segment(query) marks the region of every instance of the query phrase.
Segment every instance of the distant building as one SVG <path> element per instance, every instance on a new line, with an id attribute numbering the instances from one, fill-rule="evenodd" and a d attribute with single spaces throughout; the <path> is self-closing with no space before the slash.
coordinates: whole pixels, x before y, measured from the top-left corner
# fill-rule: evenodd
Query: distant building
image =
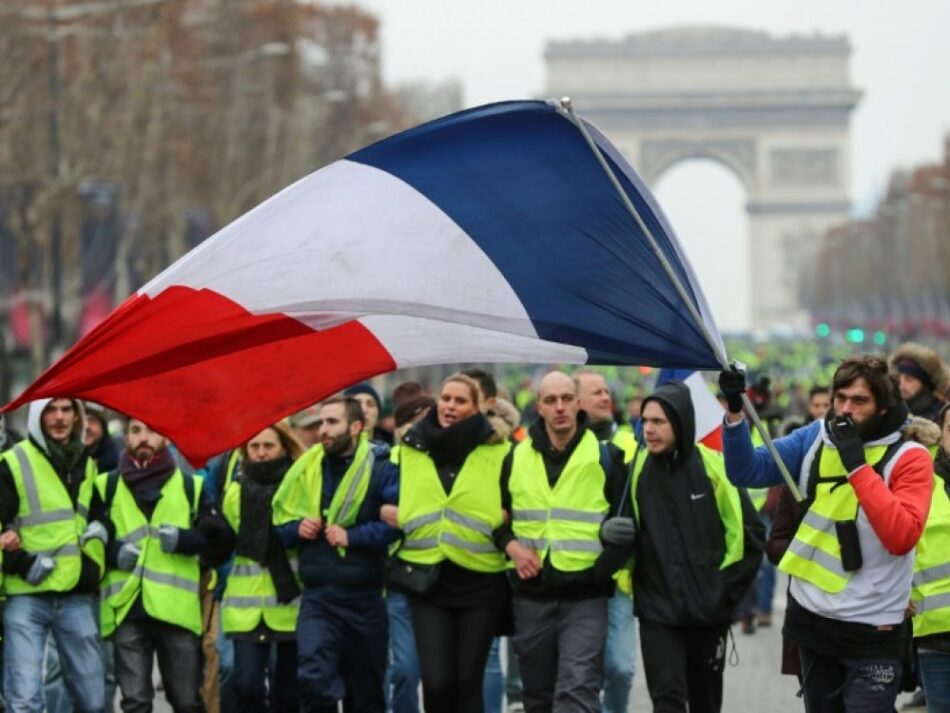
<path id="1" fill-rule="evenodd" d="M 950 138 L 945 138 L 943 162 L 918 166 L 910 171 L 896 171 L 892 175 L 886 196 L 880 201 L 873 216 L 866 220 L 848 222 L 832 229 L 825 235 L 801 295 L 811 314 L 813 325 L 822 333 L 851 331 L 852 341 L 860 337 L 871 340 L 876 336 L 878 345 L 909 339 L 933 341 L 950 337 Z"/>

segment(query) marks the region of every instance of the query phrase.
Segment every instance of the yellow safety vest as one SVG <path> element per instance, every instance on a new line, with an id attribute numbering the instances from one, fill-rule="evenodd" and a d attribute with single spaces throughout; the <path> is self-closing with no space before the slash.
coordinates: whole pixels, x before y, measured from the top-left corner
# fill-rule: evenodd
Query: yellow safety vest
<path id="1" fill-rule="evenodd" d="M 219 491 L 222 495 L 222 500 L 229 486 L 233 481 L 236 473 L 241 463 L 241 454 L 240 450 L 235 448 L 230 453 L 226 464 L 224 482 L 222 483 Z"/>
<path id="2" fill-rule="evenodd" d="M 831 448 L 821 448 L 818 475 L 813 501 L 796 531 L 791 543 L 779 563 L 779 569 L 812 584 L 822 590 L 831 593 L 842 592 L 853 573 L 844 570 L 835 523 L 839 521 L 853 521 L 857 517 L 859 502 L 852 486 L 847 480 L 847 469 L 842 462 L 838 450 Z M 876 463 L 885 455 L 888 445 L 876 445 L 864 448 L 866 463 Z"/>
<path id="3" fill-rule="evenodd" d="M 637 444 L 635 436 L 632 430 L 618 428 L 609 439 L 611 443 L 623 451 L 624 455 L 624 462 L 630 462 L 634 456 L 637 448 Z"/>
<path id="4" fill-rule="evenodd" d="M 150 520 L 146 520 L 122 477 L 118 480 L 109 516 L 115 527 L 117 542 L 137 544 L 141 551 L 137 563 L 131 572 L 110 568 L 101 586 L 101 627 L 103 636 L 110 636 L 122 622 L 136 600 L 140 595 L 146 613 L 153 618 L 187 629 L 198 635 L 202 632 L 199 592 L 200 568 L 197 556 L 163 552 L 158 535 L 158 527 L 168 524 L 183 529 L 191 529 L 200 498 L 202 480 L 176 470 L 161 488 L 161 494 Z M 105 501 L 109 473 L 103 473 L 96 480 L 96 486 Z M 185 477 L 194 478 L 194 502 L 188 503 L 184 482 Z"/>
<path id="5" fill-rule="evenodd" d="M 306 517 L 321 518 L 325 526 L 337 524 L 347 528 L 355 523 L 361 506 L 367 494 L 375 460 L 373 450 L 367 439 L 360 438 L 351 463 L 333 494 L 329 507 L 325 511 L 321 509 L 323 483 L 322 478 L 323 446 L 319 444 L 312 447 L 291 466 L 274 496 L 273 507 L 274 523 L 278 525 Z M 337 550 L 341 557 L 345 557 L 345 548 L 339 546 Z"/>
<path id="6" fill-rule="evenodd" d="M 950 632 L 950 499 L 947 495 L 942 477 L 935 475 L 931 506 L 923 533 L 917 545 L 911 593 L 911 599 L 916 611 L 913 620 L 914 637 L 920 637 L 938 633 Z"/>
<path id="7" fill-rule="evenodd" d="M 93 459 L 86 459 L 84 479 L 80 487 L 75 507 L 65 486 L 46 456 L 31 442 L 25 439 L 0 455 L 11 471 L 19 502 L 17 514 L 12 526 L 18 531 L 23 551 L 38 556 L 49 556 L 55 558 L 56 566 L 47 578 L 37 586 L 31 585 L 18 575 L 10 573 L 4 579 L 4 590 L 8 595 L 29 594 L 44 592 L 67 592 L 75 587 L 81 575 L 81 554 L 87 554 L 103 572 L 105 559 L 104 546 L 98 539 L 93 539 L 80 549 L 79 538 L 86 526 L 96 468 Z"/>
<path id="8" fill-rule="evenodd" d="M 255 630 L 262 619 L 270 630 L 280 632 L 290 632 L 295 631 L 299 604 L 299 597 L 285 604 L 278 603 L 276 589 L 268 568 L 249 558 L 237 555 L 230 570 L 222 601 L 222 625 L 225 633 L 247 632 Z M 241 481 L 237 479 L 227 491 L 223 505 L 223 514 L 236 533 L 240 528 Z M 296 572 L 295 552 L 287 552 L 292 567 Z"/>
<path id="9" fill-rule="evenodd" d="M 501 572 L 505 569 L 504 555 L 493 545 L 492 532 L 503 523 L 500 483 L 501 465 L 510 447 L 508 443 L 477 446 L 467 457 L 449 494 L 445 492 L 433 461 L 427 454 L 409 446 L 401 447 L 400 483 L 398 523 L 405 536 L 403 546 L 398 552 L 399 559 L 418 564 L 435 564 L 447 558 L 462 567 L 473 571 L 486 573 Z"/>
<path id="10" fill-rule="evenodd" d="M 600 462 L 600 444 L 592 432 L 588 431 L 582 436 L 552 489 L 549 483 L 542 454 L 534 448 L 529 437 L 515 448 L 509 484 L 513 533 L 521 544 L 535 550 L 543 562 L 546 558 L 556 569 L 566 572 L 579 572 L 592 567 L 603 549 L 600 538 L 600 527 L 609 512 L 609 503 L 604 494 L 606 477 Z"/>
<path id="11" fill-rule="evenodd" d="M 715 501 L 724 532 L 724 557 L 718 569 L 722 570 L 742 560 L 745 546 L 742 508 L 739 491 L 726 477 L 723 454 L 698 443 L 694 446 L 702 457 L 704 471 L 711 482 Z M 631 489 L 632 504 L 635 518 L 639 523 L 639 505 L 636 497 L 638 483 L 649 451 L 642 448 L 634 465 Z"/>

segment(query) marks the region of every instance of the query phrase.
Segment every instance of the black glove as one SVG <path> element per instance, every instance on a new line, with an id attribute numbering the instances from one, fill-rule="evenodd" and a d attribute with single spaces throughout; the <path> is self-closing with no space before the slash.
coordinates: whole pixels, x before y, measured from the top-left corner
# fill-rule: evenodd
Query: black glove
<path id="1" fill-rule="evenodd" d="M 727 370 L 720 371 L 719 382 L 720 389 L 726 399 L 728 409 L 730 413 L 740 413 L 743 407 L 742 396 L 746 390 L 746 386 L 745 375 L 734 366 Z"/>
<path id="2" fill-rule="evenodd" d="M 830 439 L 837 449 L 842 462 L 849 474 L 866 464 L 864 449 L 864 444 L 859 435 L 852 419 L 848 416 L 832 415 L 827 422 L 827 428 Z"/>

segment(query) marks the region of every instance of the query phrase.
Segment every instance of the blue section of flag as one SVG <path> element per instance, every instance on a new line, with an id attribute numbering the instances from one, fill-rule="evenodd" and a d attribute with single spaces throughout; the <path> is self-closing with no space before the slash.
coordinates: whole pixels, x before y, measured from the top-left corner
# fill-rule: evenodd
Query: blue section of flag
<path id="1" fill-rule="evenodd" d="M 656 384 L 657 387 L 669 381 L 675 380 L 684 381 L 696 371 L 693 369 L 687 369 L 665 368 L 658 373 Z"/>
<path id="2" fill-rule="evenodd" d="M 350 155 L 348 159 L 386 171 L 415 188 L 461 227 L 494 263 L 516 293 L 541 338 L 586 348 L 590 363 L 655 365 L 715 369 L 718 362 L 650 247 L 577 128 L 552 106 L 542 102 L 508 102 L 469 110 L 420 126 Z M 618 178 L 696 303 L 696 291 L 674 249 L 675 241 L 648 201 L 626 176 L 633 172 L 627 165 L 621 170 L 608 158 Z"/>

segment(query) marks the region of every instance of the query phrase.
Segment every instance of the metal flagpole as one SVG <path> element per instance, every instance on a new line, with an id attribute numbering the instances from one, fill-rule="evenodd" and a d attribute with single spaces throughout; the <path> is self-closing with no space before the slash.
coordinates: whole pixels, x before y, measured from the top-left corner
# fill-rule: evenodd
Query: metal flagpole
<path id="1" fill-rule="evenodd" d="M 725 353 L 714 339 L 681 281 L 647 225 L 626 193 L 584 124 L 576 114 L 570 98 L 565 96 L 559 101 L 560 106 L 569 116 L 573 124 L 578 128 L 620 197 L 624 205 L 647 239 L 655 255 L 670 279 L 704 338 L 724 370 L 730 369 L 730 364 Z M 769 451 L 794 497 L 799 503 L 803 499 L 797 485 L 777 451 L 768 432 L 755 411 L 747 395 L 743 392 L 742 399 L 745 412 L 761 435 L 765 445 Z"/>

